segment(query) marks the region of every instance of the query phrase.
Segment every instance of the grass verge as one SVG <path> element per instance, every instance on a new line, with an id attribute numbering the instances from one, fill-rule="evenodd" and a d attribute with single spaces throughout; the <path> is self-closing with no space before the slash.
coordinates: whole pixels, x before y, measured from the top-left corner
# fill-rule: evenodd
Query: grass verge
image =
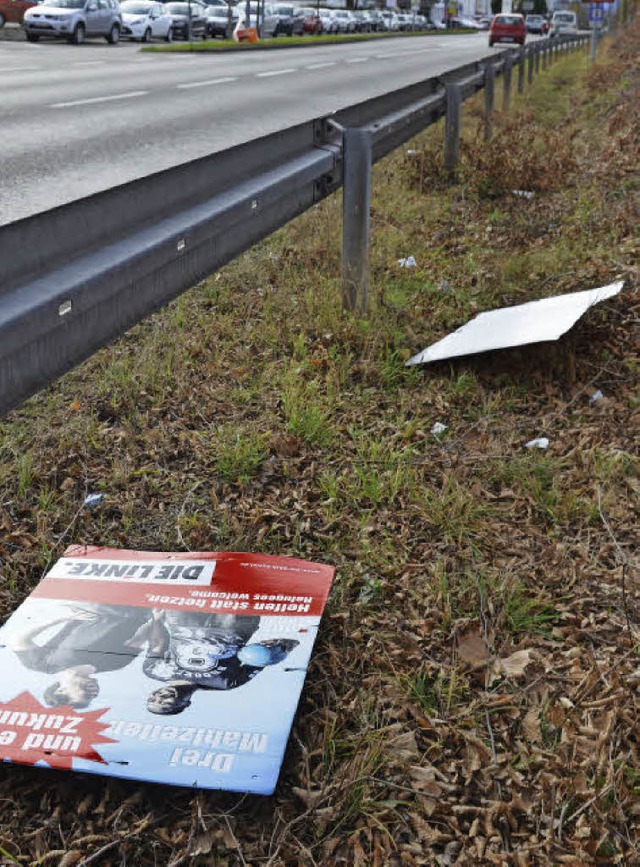
<path id="1" fill-rule="evenodd" d="M 638 355 L 632 329 L 637 320 L 640 115 L 637 23 L 589 70 L 583 52 L 557 61 L 497 124 L 493 142 L 481 141 L 481 103 L 466 107 L 460 181 L 452 187 L 441 174 L 442 130 L 436 126 L 376 167 L 373 187 L 370 316 L 358 321 L 340 312 L 340 199 L 329 199 L 212 277 L 0 422 L 0 544 L 3 556 L 0 611 L 7 616 L 69 542 L 138 548 L 258 550 L 331 561 L 338 575 L 311 665 L 277 793 L 271 800 L 189 792 L 10 767 L 0 767 L 0 846 L 8 862 L 73 864 L 100 857 L 112 863 L 158 864 L 632 864 L 638 857 L 637 699 L 639 606 L 636 561 L 638 486 Z M 624 295 L 594 309 L 558 345 L 542 345 L 408 370 L 403 360 L 479 310 L 606 283 L 625 278 Z M 551 439 L 548 452 L 528 453 L 523 443 L 543 433 Z M 98 490 L 107 496 L 97 510 L 82 509 L 85 494 Z M 397 259 L 413 254 L 417 268 L 399 268 Z M 436 420 L 448 425 L 443 434 L 430 433 Z M 530 199 L 512 195 L 515 188 L 529 188 Z"/>

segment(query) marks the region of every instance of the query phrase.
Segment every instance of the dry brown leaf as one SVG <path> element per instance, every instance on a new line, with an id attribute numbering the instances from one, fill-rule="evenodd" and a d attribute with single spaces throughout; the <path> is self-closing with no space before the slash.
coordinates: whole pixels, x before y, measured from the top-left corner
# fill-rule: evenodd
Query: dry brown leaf
<path id="1" fill-rule="evenodd" d="M 531 650 L 520 650 L 505 658 L 498 658 L 494 660 L 491 666 L 490 683 L 504 676 L 511 678 L 516 678 L 522 676 L 527 666 L 531 661 Z"/>
<path id="2" fill-rule="evenodd" d="M 476 630 L 471 630 L 465 634 L 459 643 L 458 648 L 458 654 L 460 659 L 472 666 L 472 668 L 479 668 L 485 665 L 490 659 L 490 654 L 483 636 Z"/>
<path id="3" fill-rule="evenodd" d="M 407 731 L 396 735 L 388 744 L 388 752 L 394 757 L 404 760 L 414 760 L 420 756 L 420 753 L 417 745 L 415 732 L 411 731 Z"/>
<path id="4" fill-rule="evenodd" d="M 534 708 L 530 708 L 524 717 L 522 725 L 524 733 L 529 741 L 535 743 L 541 743 L 542 739 L 540 716 L 538 709 Z"/>
<path id="5" fill-rule="evenodd" d="M 72 867 L 80 861 L 84 856 L 84 852 L 80 850 L 75 849 L 67 852 L 59 862 L 58 867 Z"/>

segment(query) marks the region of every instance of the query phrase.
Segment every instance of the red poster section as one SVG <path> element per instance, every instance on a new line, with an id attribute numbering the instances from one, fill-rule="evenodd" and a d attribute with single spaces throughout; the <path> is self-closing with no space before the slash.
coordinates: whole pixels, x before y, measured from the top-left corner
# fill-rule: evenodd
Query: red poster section
<path id="1" fill-rule="evenodd" d="M 204 612 L 272 616 L 321 616 L 334 573 L 333 567 L 292 558 L 242 553 L 216 552 L 203 553 L 189 552 L 171 554 L 111 549 L 92 546 L 72 546 L 34 590 L 31 597 L 178 610 L 187 609 Z"/>

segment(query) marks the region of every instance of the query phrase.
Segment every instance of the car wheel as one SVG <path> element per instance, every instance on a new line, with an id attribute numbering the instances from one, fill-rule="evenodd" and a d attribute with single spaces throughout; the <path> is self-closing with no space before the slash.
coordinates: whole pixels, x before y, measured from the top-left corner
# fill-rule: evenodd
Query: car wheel
<path id="1" fill-rule="evenodd" d="M 489 40 L 489 47 L 493 47 L 494 43 L 493 40 Z"/>
<path id="2" fill-rule="evenodd" d="M 165 41 L 170 44 L 173 40 L 173 36 L 172 27 L 169 27 L 168 31 L 165 37 Z"/>
<path id="3" fill-rule="evenodd" d="M 3 14 L 1 12 L 0 15 L 0 28 L 4 27 L 5 22 L 6 20 Z"/>
<path id="4" fill-rule="evenodd" d="M 78 23 L 74 29 L 69 41 L 73 44 L 78 45 L 82 44 L 85 40 L 85 28 L 82 23 Z"/>
<path id="5" fill-rule="evenodd" d="M 151 40 L 152 33 L 150 28 L 147 28 L 144 33 L 141 39 L 141 42 L 146 43 L 150 42 Z"/>
<path id="6" fill-rule="evenodd" d="M 27 41 L 32 42 L 38 42 L 40 38 L 38 34 L 28 33 L 26 35 Z"/>
<path id="7" fill-rule="evenodd" d="M 118 44 L 120 37 L 120 29 L 118 25 L 114 24 L 111 29 L 109 34 L 106 39 L 108 43 L 114 45 Z"/>

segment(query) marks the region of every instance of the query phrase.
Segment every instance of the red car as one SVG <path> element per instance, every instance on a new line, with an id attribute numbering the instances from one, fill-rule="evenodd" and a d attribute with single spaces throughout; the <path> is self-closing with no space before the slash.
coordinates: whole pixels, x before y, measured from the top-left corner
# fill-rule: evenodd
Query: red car
<path id="1" fill-rule="evenodd" d="M 29 0 L 0 0 L 0 29 L 6 22 L 18 23 L 22 23 L 23 18 L 26 10 L 38 4 Z"/>
<path id="2" fill-rule="evenodd" d="M 524 17 L 520 14 L 499 14 L 494 16 L 489 29 L 489 46 L 493 46 L 496 42 L 509 42 L 524 45 L 526 38 L 526 29 Z"/>
<path id="3" fill-rule="evenodd" d="M 316 36 L 322 32 L 322 22 L 317 10 L 312 8 L 305 7 L 300 10 L 304 14 L 303 23 L 303 27 L 304 33 L 308 33 Z"/>

